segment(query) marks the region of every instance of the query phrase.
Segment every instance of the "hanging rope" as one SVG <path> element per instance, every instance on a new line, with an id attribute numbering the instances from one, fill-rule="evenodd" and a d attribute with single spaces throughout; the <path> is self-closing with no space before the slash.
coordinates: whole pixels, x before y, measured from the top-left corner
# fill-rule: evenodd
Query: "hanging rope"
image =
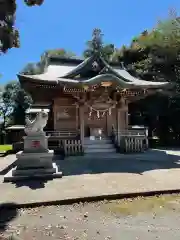
<path id="1" fill-rule="evenodd" d="M 104 114 L 108 112 L 109 115 L 113 114 L 112 113 L 112 109 L 115 108 L 116 104 L 114 104 L 110 107 L 103 109 L 98 109 L 89 105 L 87 103 L 85 104 L 89 107 L 87 108 L 90 108 L 89 117 L 93 116 L 92 115 L 93 110 L 95 112 L 96 112 L 97 117 L 99 120 L 100 116 L 104 117 L 106 115 Z"/>

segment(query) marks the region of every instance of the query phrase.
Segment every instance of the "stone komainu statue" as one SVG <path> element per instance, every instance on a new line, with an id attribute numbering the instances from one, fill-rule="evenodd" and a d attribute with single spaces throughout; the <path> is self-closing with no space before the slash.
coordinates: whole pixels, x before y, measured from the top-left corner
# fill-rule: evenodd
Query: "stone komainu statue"
<path id="1" fill-rule="evenodd" d="M 28 135 L 32 135 L 43 134 L 44 132 L 43 130 L 47 123 L 48 117 L 48 113 L 43 110 L 41 110 L 38 114 L 37 112 L 35 119 L 31 121 L 27 116 L 26 119 L 26 123 L 25 130 L 24 130 L 27 136 Z"/>

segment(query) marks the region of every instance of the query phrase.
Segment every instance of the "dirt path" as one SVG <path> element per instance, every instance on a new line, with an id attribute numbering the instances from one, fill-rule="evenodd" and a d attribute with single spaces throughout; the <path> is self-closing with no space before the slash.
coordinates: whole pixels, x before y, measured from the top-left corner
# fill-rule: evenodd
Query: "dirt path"
<path id="1" fill-rule="evenodd" d="M 102 240 L 109 239 L 118 240 L 122 239 L 131 240 L 141 239 L 152 240 L 158 239 L 169 240 L 180 240 L 180 229 L 179 225 L 180 219 L 180 196 L 167 196 L 167 197 L 140 199 L 124 201 L 101 202 L 97 203 L 80 205 L 43 207 L 32 209 L 22 209 L 18 211 L 18 216 L 13 220 L 7 223 L 6 230 L 2 230 L 5 225 L 1 222 L 1 237 L 13 236 L 19 239 L 24 239 L 29 240 L 34 239 L 41 240 L 39 239 L 48 240 L 61 239 L 82 240 L 86 239 L 91 240 Z M 3 220 L 2 211 L 0 214 L 0 221 Z M 4 212 L 3 215 L 5 216 L 9 212 Z"/>

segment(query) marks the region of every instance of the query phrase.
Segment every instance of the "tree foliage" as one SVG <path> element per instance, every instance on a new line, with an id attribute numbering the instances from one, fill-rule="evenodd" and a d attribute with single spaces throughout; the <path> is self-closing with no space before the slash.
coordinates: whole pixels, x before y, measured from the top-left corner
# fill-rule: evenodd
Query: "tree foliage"
<path id="1" fill-rule="evenodd" d="M 167 95 L 156 95 L 149 97 L 142 101 L 131 104 L 131 110 L 133 116 L 136 112 L 140 112 L 143 120 L 143 124 L 149 125 L 150 130 L 155 129 L 163 143 L 167 143 L 167 141 L 174 142 L 171 140 L 167 140 L 171 137 L 176 140 L 180 141 L 180 126 L 179 122 L 180 114 L 180 92 L 179 94 L 180 84 L 180 19 L 176 17 L 170 18 L 165 21 L 160 21 L 152 31 L 143 31 L 138 37 L 134 38 L 129 46 L 124 46 L 116 52 L 115 57 L 119 61 L 123 61 L 127 69 L 133 74 L 140 78 L 152 81 L 168 81 L 176 84 L 175 94 Z"/>
<path id="2" fill-rule="evenodd" d="M 1 89 L 0 100 L 0 115 L 3 121 L 3 125 L 2 127 L 4 130 L 6 126 L 10 124 L 24 124 L 25 117 L 25 110 L 28 108 L 32 101 L 29 95 L 23 90 L 18 82 L 14 81 L 8 83 Z"/>
<path id="3" fill-rule="evenodd" d="M 37 63 L 29 63 L 25 66 L 21 72 L 23 74 L 29 75 L 40 74 L 44 72 L 44 70 L 48 63 L 49 58 L 53 56 L 57 56 L 65 58 L 73 58 L 77 56 L 72 52 L 71 51 L 67 51 L 61 48 L 62 49 L 54 49 L 45 51 L 42 55 L 41 54 L 40 61 Z"/>
<path id="4" fill-rule="evenodd" d="M 149 80 L 168 81 L 179 81 L 179 67 L 180 45 L 180 22 L 179 18 L 175 17 L 176 18 L 170 18 L 167 20 L 159 22 L 153 30 L 148 32 L 147 30 L 143 31 L 140 36 L 133 39 L 131 45 L 128 47 L 124 47 L 119 50 L 116 57 L 119 61 L 123 61 L 128 68 L 133 72 L 138 74 L 142 78 Z"/>
<path id="5" fill-rule="evenodd" d="M 4 129 L 7 124 L 9 117 L 13 110 L 12 100 L 14 95 L 14 83 L 9 83 L 7 84 L 6 84 L 4 88 L 1 88 L 0 99 L 0 116 L 2 119 L 3 125 L 2 129 L 3 127 Z"/>
<path id="6" fill-rule="evenodd" d="M 21 87 L 18 81 L 17 83 L 16 81 L 14 94 L 13 101 L 13 110 L 11 116 L 11 122 L 12 124 L 23 125 L 25 124 L 25 112 L 28 107 L 32 104 L 32 100 L 29 94 L 26 93 Z"/>
<path id="7" fill-rule="evenodd" d="M 84 50 L 83 55 L 86 59 L 87 58 L 93 55 L 96 51 L 100 52 L 103 57 L 106 61 L 110 61 L 114 52 L 115 48 L 114 49 L 114 44 L 104 44 L 102 40 L 102 37 L 103 35 L 100 29 L 96 28 L 93 30 L 92 39 L 85 44 L 87 44 L 87 48 Z"/>
<path id="8" fill-rule="evenodd" d="M 0 53 L 4 53 L 9 49 L 10 49 L 14 47 L 16 48 L 20 46 L 19 37 L 19 33 L 17 29 L 15 27 L 16 12 L 17 4 L 17 0 L 1 0 L 0 3 Z M 40 6 L 43 2 L 45 0 L 24 0 L 24 2 L 27 6 L 33 6 L 38 5 Z"/>

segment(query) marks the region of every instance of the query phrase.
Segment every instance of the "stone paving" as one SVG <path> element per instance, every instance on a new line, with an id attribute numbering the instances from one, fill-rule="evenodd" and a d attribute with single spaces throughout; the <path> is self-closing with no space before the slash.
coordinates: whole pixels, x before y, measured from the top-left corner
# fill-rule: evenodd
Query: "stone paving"
<path id="1" fill-rule="evenodd" d="M 32 181 L 13 183 L 3 183 L 3 174 L 0 175 L 0 203 L 14 202 L 18 204 L 44 202 L 68 199 L 101 195 L 121 194 L 137 192 L 157 191 L 166 190 L 180 189 L 180 167 L 179 163 L 180 157 L 180 152 L 175 151 L 164 161 L 139 161 L 133 158 L 133 154 L 131 157 L 124 159 L 91 159 L 87 160 L 79 159 L 75 161 L 67 160 L 63 160 L 55 161 L 64 174 L 63 178 L 46 181 Z M 2 166 L 4 160 L 0 159 L 2 162 L 0 166 Z"/>

